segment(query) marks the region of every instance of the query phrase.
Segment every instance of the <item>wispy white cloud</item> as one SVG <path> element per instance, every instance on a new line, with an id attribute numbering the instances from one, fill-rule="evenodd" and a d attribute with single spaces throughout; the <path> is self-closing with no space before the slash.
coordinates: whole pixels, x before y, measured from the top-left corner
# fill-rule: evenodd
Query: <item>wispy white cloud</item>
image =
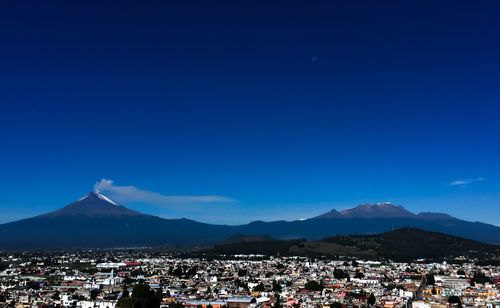
<path id="1" fill-rule="evenodd" d="M 160 193 L 144 190 L 134 186 L 121 186 L 115 185 L 113 181 L 109 179 L 102 179 L 94 184 L 94 189 L 111 195 L 116 200 L 123 203 L 132 202 L 142 202 L 160 206 L 170 206 L 190 204 L 213 203 L 227 203 L 236 202 L 238 201 L 230 197 L 215 195 L 165 195 Z"/>
<path id="2" fill-rule="evenodd" d="M 479 177 L 477 178 L 465 179 L 455 180 L 449 183 L 449 185 L 454 186 L 465 186 L 472 183 L 482 181 L 485 179 L 481 177 Z"/>

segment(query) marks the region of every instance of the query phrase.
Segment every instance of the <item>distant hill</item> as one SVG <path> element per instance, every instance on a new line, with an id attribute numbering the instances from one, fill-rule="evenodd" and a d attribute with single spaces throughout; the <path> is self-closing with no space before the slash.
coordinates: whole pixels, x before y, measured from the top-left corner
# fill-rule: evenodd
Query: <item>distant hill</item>
<path id="1" fill-rule="evenodd" d="M 253 254 L 276 255 L 331 256 L 375 257 L 379 257 L 403 260 L 410 260 L 422 258 L 439 258 L 459 256 L 467 256 L 487 260 L 500 259 L 500 246 L 486 244 L 436 232 L 430 232 L 415 228 L 402 228 L 380 234 L 363 236 L 357 235 L 347 235 L 330 237 L 317 241 L 298 240 L 268 241 L 245 243 L 236 243 L 221 245 L 217 245 L 212 249 L 204 252 L 216 254 Z"/>
<path id="2" fill-rule="evenodd" d="M 442 213 L 426 212 L 422 212 L 417 214 L 417 217 L 422 219 L 435 220 L 458 220 L 458 219 L 450 215 Z"/>
<path id="3" fill-rule="evenodd" d="M 412 227 L 430 231 L 439 232 L 483 242 L 500 244 L 500 228 L 489 224 L 461 220 L 442 213 L 426 213 L 414 214 L 401 207 L 388 203 L 366 204 L 348 210 L 338 211 L 334 210 L 314 218 L 294 221 L 276 221 L 270 222 L 256 221 L 248 224 L 233 226 L 208 224 L 186 219 L 167 219 L 145 214 L 126 208 L 99 192 L 93 192 L 58 210 L 42 215 L 0 225 L 0 250 L 12 249 L 17 250 L 26 249 L 144 247 L 156 246 L 175 247 L 186 247 L 207 246 L 222 242 L 231 238 L 233 243 L 246 242 L 275 242 L 271 240 L 298 239 L 302 238 L 312 241 L 335 235 L 357 234 L 361 235 L 378 234 L 402 227 Z"/>
<path id="4" fill-rule="evenodd" d="M 274 241 L 274 240 L 271 236 L 267 235 L 249 235 L 237 234 L 223 241 L 221 244 L 234 244 L 238 243 L 255 242 Z"/>
<path id="5" fill-rule="evenodd" d="M 378 235 L 366 235 L 336 236 L 327 238 L 322 241 L 337 244 L 342 246 L 355 247 L 361 251 L 367 251 L 371 250 L 375 251 L 377 256 L 396 259 L 427 258 L 438 258 L 456 256 L 464 256 L 494 259 L 500 258 L 500 246 L 492 245 L 466 239 L 437 232 L 431 232 L 415 228 L 401 228 Z"/>

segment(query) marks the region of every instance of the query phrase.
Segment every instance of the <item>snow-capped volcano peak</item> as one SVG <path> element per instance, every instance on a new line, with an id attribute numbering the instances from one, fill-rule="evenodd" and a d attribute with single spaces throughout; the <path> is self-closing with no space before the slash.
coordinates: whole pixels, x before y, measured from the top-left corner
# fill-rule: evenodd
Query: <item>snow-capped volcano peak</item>
<path id="1" fill-rule="evenodd" d="M 120 206 L 120 204 L 110 198 L 102 193 L 98 190 L 95 190 L 90 193 L 78 199 L 78 201 L 82 201 L 86 199 L 93 199 L 97 198 L 106 202 L 112 205 L 116 206 Z"/>
<path id="2" fill-rule="evenodd" d="M 390 202 L 381 202 L 375 203 L 363 204 L 353 208 L 341 211 L 342 215 L 347 218 L 369 218 L 408 217 L 414 217 L 415 215 L 407 210 L 401 206 L 394 205 Z"/>
<path id="3" fill-rule="evenodd" d="M 107 202 L 113 205 L 118 206 L 119 204 L 99 191 L 100 190 L 94 190 L 94 192 L 97 196 L 98 198 Z"/>
<path id="4" fill-rule="evenodd" d="M 144 215 L 140 213 L 129 209 L 121 205 L 98 190 L 94 190 L 78 200 L 59 210 L 47 214 L 44 216 L 72 216 L 76 215 L 93 216 L 131 216 Z"/>
<path id="5" fill-rule="evenodd" d="M 404 217 L 408 218 L 411 217 L 415 217 L 416 215 L 409 211 L 404 208 L 405 207 L 395 205 L 390 202 L 381 202 L 375 203 L 362 204 L 356 207 L 340 211 L 333 210 L 329 212 L 316 217 L 314 218 L 389 218 Z"/>

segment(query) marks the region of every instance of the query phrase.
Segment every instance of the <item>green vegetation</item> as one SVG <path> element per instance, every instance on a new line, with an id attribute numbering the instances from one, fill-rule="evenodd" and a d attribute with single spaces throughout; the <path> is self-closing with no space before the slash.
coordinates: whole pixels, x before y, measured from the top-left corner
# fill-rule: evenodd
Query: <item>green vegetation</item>
<path id="1" fill-rule="evenodd" d="M 156 292 L 150 289 L 150 287 L 146 284 L 138 284 L 134 286 L 131 296 L 128 296 L 128 292 L 124 292 L 122 296 L 118 302 L 116 307 L 121 308 L 148 308 L 159 307 L 162 299 L 162 295 L 160 290 Z"/>
<path id="2" fill-rule="evenodd" d="M 283 307 L 281 303 L 281 299 L 279 295 L 280 294 L 277 294 L 275 299 L 274 308 L 281 308 Z"/>
<path id="3" fill-rule="evenodd" d="M 341 280 L 344 279 L 348 279 L 349 281 L 350 277 L 349 274 L 345 271 L 341 269 L 334 269 L 334 278 L 337 279 Z"/>
<path id="4" fill-rule="evenodd" d="M 461 308 L 462 306 L 460 298 L 457 296 L 451 296 L 449 297 L 448 298 L 448 303 L 456 307 L 457 307 Z"/>
<path id="5" fill-rule="evenodd" d="M 372 292 L 368 298 L 367 302 L 369 306 L 371 306 L 375 305 L 376 301 L 376 299 L 373 293 Z"/>
<path id="6" fill-rule="evenodd" d="M 401 228 L 386 233 L 375 235 L 349 235 L 329 237 L 319 241 L 294 240 L 251 242 L 244 242 L 219 245 L 208 251 L 202 251 L 205 253 L 226 254 L 298 255 L 315 257 L 332 256 L 348 256 L 366 258 L 387 258 L 396 261 L 407 261 L 421 258 L 434 259 L 452 258 L 456 256 L 465 256 L 489 263 L 498 261 L 498 255 L 500 255 L 500 247 L 461 238 L 441 233 L 426 231 L 414 228 Z M 357 265 L 353 262 L 353 266 Z"/>
<path id="7" fill-rule="evenodd" d="M 252 289 L 254 290 L 252 291 L 261 292 L 265 291 L 265 286 L 261 283 L 260 283 Z"/>
<path id="8" fill-rule="evenodd" d="M 426 283 L 428 285 L 433 285 L 435 284 L 435 280 L 434 275 L 429 273 L 425 275 Z"/>
<path id="9" fill-rule="evenodd" d="M 317 281 L 313 280 L 309 281 L 305 284 L 305 289 L 309 290 L 310 291 L 322 291 L 324 288 L 323 283 L 321 282 L 318 283 Z"/>
<path id="10" fill-rule="evenodd" d="M 473 241 L 441 233 L 425 231 L 420 229 L 412 228 L 403 228 L 377 235 L 359 236 L 338 236 L 325 239 L 325 241 L 342 245 L 347 246 L 355 247 L 362 251 L 374 250 L 378 256 L 398 260 L 402 260 L 422 258 L 438 258 L 464 255 L 485 258 L 493 258 L 500 253 L 500 247 Z"/>
<path id="11" fill-rule="evenodd" d="M 473 276 L 471 280 L 471 283 L 477 283 L 481 284 L 488 283 L 493 283 L 493 282 L 490 277 L 487 277 L 484 273 L 480 271 L 476 271 Z"/>
<path id="12" fill-rule="evenodd" d="M 9 264 L 5 262 L 0 262 L 0 271 L 3 271 L 8 268 Z"/>
<path id="13" fill-rule="evenodd" d="M 272 291 L 277 292 L 281 292 L 282 290 L 282 288 L 280 284 L 275 281 L 277 280 L 273 280 L 272 285 Z"/>

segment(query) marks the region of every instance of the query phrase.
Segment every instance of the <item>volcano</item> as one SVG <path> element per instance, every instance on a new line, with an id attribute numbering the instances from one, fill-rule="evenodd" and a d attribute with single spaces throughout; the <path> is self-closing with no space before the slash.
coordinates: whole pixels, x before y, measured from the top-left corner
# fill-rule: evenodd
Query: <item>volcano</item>
<path id="1" fill-rule="evenodd" d="M 124 206 L 98 191 L 93 191 L 88 194 L 58 210 L 34 217 L 0 225 L 0 249 L 65 249 L 94 248 L 171 246 L 205 245 L 214 240 L 221 240 L 227 237 L 228 233 L 220 232 L 228 226 L 219 226 L 201 223 L 187 219 L 167 219 L 138 212 Z"/>
<path id="2" fill-rule="evenodd" d="M 410 218 L 414 218 L 417 216 L 404 208 L 405 207 L 394 205 L 389 202 L 384 202 L 378 203 L 363 204 L 353 208 L 340 211 L 340 212 L 334 209 L 328 212 L 313 218 L 320 219 L 345 218 L 403 218 L 401 217 Z"/>
<path id="3" fill-rule="evenodd" d="M 58 217 L 77 216 L 100 217 L 111 217 L 134 216 L 150 216 L 133 210 L 126 208 L 102 193 L 100 191 L 96 190 L 74 202 L 58 210 L 43 215 L 40 217 Z"/>

